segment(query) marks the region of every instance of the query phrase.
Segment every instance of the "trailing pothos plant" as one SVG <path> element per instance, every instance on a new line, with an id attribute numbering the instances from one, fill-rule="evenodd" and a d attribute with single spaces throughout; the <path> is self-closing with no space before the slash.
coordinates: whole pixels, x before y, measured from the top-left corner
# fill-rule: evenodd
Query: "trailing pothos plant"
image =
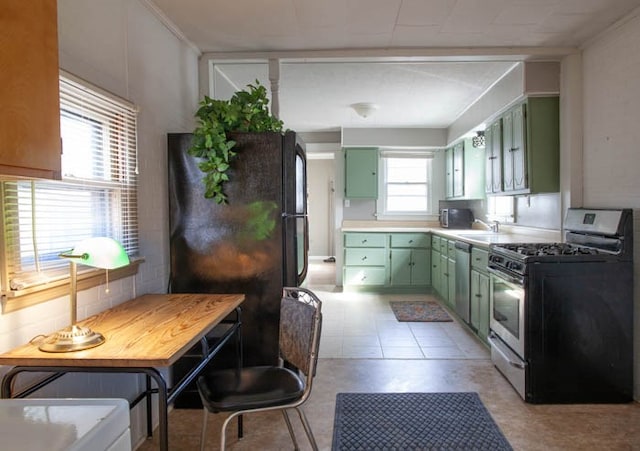
<path id="1" fill-rule="evenodd" d="M 196 113 L 198 124 L 193 133 L 192 147 L 188 150 L 190 155 L 204 159 L 199 164 L 200 170 L 204 173 L 203 182 L 205 189 L 205 198 L 211 198 L 219 204 L 227 204 L 227 198 L 222 187 L 229 179 L 227 172 L 230 167 L 231 161 L 236 155 L 234 149 L 236 142 L 228 138 L 227 132 L 282 132 L 283 122 L 270 114 L 266 88 L 256 80 L 254 84 L 247 85 L 248 90 L 242 90 L 235 93 L 229 101 L 212 99 L 207 96 L 200 102 L 200 106 Z"/>

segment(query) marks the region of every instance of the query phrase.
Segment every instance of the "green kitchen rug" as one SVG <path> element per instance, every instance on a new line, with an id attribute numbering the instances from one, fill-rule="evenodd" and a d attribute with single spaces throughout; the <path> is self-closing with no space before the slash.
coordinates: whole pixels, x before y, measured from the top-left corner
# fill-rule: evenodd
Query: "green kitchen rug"
<path id="1" fill-rule="evenodd" d="M 397 320 L 401 322 L 451 322 L 452 320 L 448 313 L 435 301 L 390 301 L 389 304 Z"/>

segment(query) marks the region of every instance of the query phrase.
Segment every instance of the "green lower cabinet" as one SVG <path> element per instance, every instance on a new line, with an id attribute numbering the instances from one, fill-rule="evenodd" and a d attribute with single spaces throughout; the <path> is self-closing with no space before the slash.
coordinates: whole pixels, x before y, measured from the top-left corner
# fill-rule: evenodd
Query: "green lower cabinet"
<path id="1" fill-rule="evenodd" d="M 431 283 L 430 270 L 430 251 L 426 249 L 391 249 L 390 254 L 390 286 L 415 285 L 428 285 Z"/>
<path id="2" fill-rule="evenodd" d="M 411 255 L 412 251 L 409 249 L 392 249 L 391 252 L 390 266 L 391 270 L 390 281 L 391 285 L 411 285 Z"/>
<path id="3" fill-rule="evenodd" d="M 440 254 L 440 287 L 439 294 L 443 300 L 448 303 L 449 281 L 449 268 L 448 259 L 446 254 Z"/>
<path id="4" fill-rule="evenodd" d="M 453 309 L 455 309 L 455 291 L 456 278 L 455 263 L 455 259 L 449 258 L 447 259 L 448 269 L 448 286 L 447 297 L 446 299 L 449 306 Z"/>
<path id="5" fill-rule="evenodd" d="M 431 253 L 431 281 L 434 293 L 439 293 L 441 290 L 441 282 L 440 259 L 440 253 L 432 248 Z"/>
<path id="6" fill-rule="evenodd" d="M 431 272 L 430 270 L 431 254 L 429 249 L 414 249 L 412 252 L 412 284 L 425 286 L 431 284 Z"/>
<path id="7" fill-rule="evenodd" d="M 347 248 L 345 251 L 345 265 L 350 266 L 385 266 L 386 261 L 385 260 L 386 253 L 384 248 Z"/>
<path id="8" fill-rule="evenodd" d="M 481 272 L 471 269 L 471 284 L 470 288 L 471 292 L 471 325 L 476 331 L 478 336 L 486 343 L 488 343 L 489 323 L 490 316 L 489 295 L 489 277 Z"/>
<path id="9" fill-rule="evenodd" d="M 431 235 L 427 233 L 408 233 L 348 232 L 344 234 L 344 250 L 343 283 L 345 287 L 363 287 L 370 290 L 390 291 L 394 289 L 411 292 L 426 292 L 431 283 Z"/>
<path id="10" fill-rule="evenodd" d="M 386 282 L 386 269 L 387 259 L 386 244 L 387 238 L 386 234 L 378 233 L 344 233 L 344 252 L 343 281 L 344 285 L 356 287 L 360 286 L 367 287 L 384 286 Z"/>
<path id="11" fill-rule="evenodd" d="M 344 283 L 348 285 L 357 286 L 384 286 L 386 278 L 386 271 L 384 267 L 346 267 L 344 271 Z"/>

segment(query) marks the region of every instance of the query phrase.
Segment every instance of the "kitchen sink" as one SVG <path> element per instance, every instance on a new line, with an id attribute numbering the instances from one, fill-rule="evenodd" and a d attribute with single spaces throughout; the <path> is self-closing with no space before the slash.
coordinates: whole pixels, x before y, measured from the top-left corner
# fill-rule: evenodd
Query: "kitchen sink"
<path id="1" fill-rule="evenodd" d="M 462 233 L 457 235 L 461 238 L 463 238 L 478 241 L 489 243 L 507 242 L 509 240 L 505 234 L 495 233 Z"/>

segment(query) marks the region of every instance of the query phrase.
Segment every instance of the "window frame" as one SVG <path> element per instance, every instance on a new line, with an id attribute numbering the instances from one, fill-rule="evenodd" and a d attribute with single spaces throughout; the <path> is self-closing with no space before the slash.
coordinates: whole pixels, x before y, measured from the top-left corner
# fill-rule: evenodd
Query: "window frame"
<path id="1" fill-rule="evenodd" d="M 433 165 L 434 153 L 429 150 L 417 150 L 387 149 L 381 151 L 379 155 L 379 196 L 376 203 L 377 213 L 377 219 L 400 220 L 431 220 L 434 214 L 433 183 Z M 389 183 L 387 179 L 387 160 L 391 158 L 418 158 L 427 160 L 425 186 L 426 184 L 426 210 L 421 212 L 399 211 L 392 211 L 388 210 L 387 200 Z"/>
<path id="2" fill-rule="evenodd" d="M 90 147 L 92 152 L 97 148 L 103 149 L 90 159 L 93 168 L 90 172 L 95 172 L 95 164 L 105 159 L 109 164 L 100 178 L 86 178 L 65 174 L 64 163 L 62 167 L 62 181 L 42 180 L 26 181 L 32 185 L 25 188 L 33 193 L 36 186 L 45 193 L 56 194 L 58 182 L 60 189 L 74 189 L 75 184 L 80 191 L 95 190 L 101 198 L 109 197 L 109 201 L 99 202 L 103 212 L 101 218 L 118 217 L 105 223 L 99 229 L 109 230 L 113 227 L 121 231 L 132 263 L 125 267 L 110 271 L 107 278 L 111 281 L 137 274 L 139 265 L 145 260 L 139 256 L 139 227 L 137 217 L 137 146 L 138 110 L 135 105 L 64 71 L 60 71 L 61 95 L 63 82 L 76 91 L 79 97 L 71 97 L 70 103 L 61 97 L 60 120 L 77 118 L 84 124 L 95 124 L 100 138 L 97 142 L 99 147 Z M 3 313 L 31 306 L 69 293 L 70 285 L 68 263 L 62 259 L 43 270 L 43 282 L 33 282 L 38 274 L 35 269 L 15 274 L 26 274 L 29 282 L 24 288 L 11 289 L 9 270 L 10 260 L 22 268 L 20 261 L 23 257 L 19 242 L 9 243 L 11 235 L 5 226 L 9 226 L 18 241 L 23 233 L 35 235 L 30 224 L 26 229 L 21 227 L 20 219 L 5 217 L 5 212 L 22 211 L 20 200 L 5 205 L 5 186 L 17 193 L 25 186 L 18 187 L 25 179 L 1 177 L 0 210 L 2 215 L 0 241 L 2 251 L 0 255 L 0 283 Z M 104 270 L 80 266 L 78 277 L 78 290 L 83 290 L 106 283 L 107 275 Z M 84 94 L 95 97 L 97 106 L 83 108 Z M 40 257 L 58 252 L 47 248 Z M 96 206 L 92 200 L 81 205 Z M 85 225 L 93 229 L 90 219 Z M 75 243 L 79 235 L 69 240 Z M 79 108 L 74 102 L 80 99 Z M 92 115 L 89 111 L 95 109 L 96 113 Z M 120 110 L 127 113 L 119 114 Z M 95 232 L 88 231 L 94 236 Z"/>

